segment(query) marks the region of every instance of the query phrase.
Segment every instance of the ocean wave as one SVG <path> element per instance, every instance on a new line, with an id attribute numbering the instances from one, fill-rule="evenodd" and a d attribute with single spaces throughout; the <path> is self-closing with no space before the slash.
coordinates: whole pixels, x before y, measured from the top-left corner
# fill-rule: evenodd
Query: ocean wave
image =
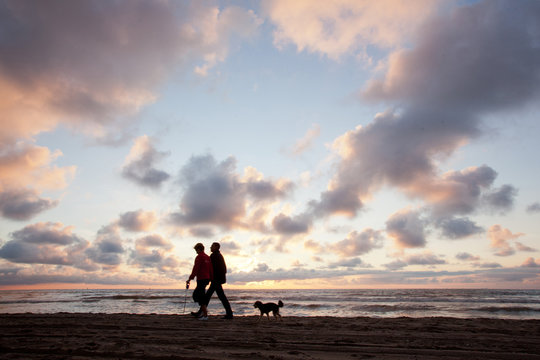
<path id="1" fill-rule="evenodd" d="M 355 311 L 366 312 L 383 313 L 387 312 L 410 311 L 422 311 L 433 310 L 438 309 L 434 306 L 428 305 L 421 305 L 401 304 L 393 305 L 371 304 L 364 305 L 360 305 L 352 306 L 351 310 Z"/>
<path id="2" fill-rule="evenodd" d="M 310 309 L 320 309 L 327 308 L 331 307 L 331 305 L 319 304 L 306 304 L 290 303 L 286 303 L 285 306 L 289 308 L 293 308 Z"/>
<path id="3" fill-rule="evenodd" d="M 520 306 L 503 307 L 499 306 L 489 306 L 487 307 L 483 307 L 471 309 L 471 310 L 475 311 L 491 313 L 540 313 L 540 308 L 535 308 Z"/>
<path id="4" fill-rule="evenodd" d="M 78 300 L 36 300 L 27 299 L 23 300 L 12 300 L 0 301 L 0 305 L 6 305 L 25 304 L 43 304 L 64 303 L 72 303 L 80 301 Z"/>
<path id="5" fill-rule="evenodd" d="M 90 301 L 113 300 L 135 300 L 139 301 L 150 300 L 175 299 L 179 298 L 180 295 L 173 296 L 169 295 L 165 296 L 153 295 L 113 295 L 111 296 L 97 296 L 84 298 L 83 301 L 87 302 Z"/>
<path id="6" fill-rule="evenodd" d="M 283 315 L 288 316 L 365 316 L 382 317 L 409 316 L 413 317 L 436 316 L 505 318 L 510 319 L 540 319 L 540 290 L 469 290 L 463 289 L 386 290 L 252 290 L 225 289 L 234 312 L 239 315 L 253 315 L 259 313 L 252 305 L 257 300 L 277 303 L 278 299 L 284 302 Z M 34 312 L 43 312 L 150 313 L 179 314 L 183 309 L 186 300 L 186 311 L 191 311 L 197 308 L 191 297 L 191 289 L 187 292 L 183 289 L 148 290 L 130 289 L 126 290 L 112 289 L 100 289 L 94 290 L 74 290 L 4 291 L 0 292 L 0 312 L 5 313 Z M 209 305 L 212 314 L 222 313 L 222 305 L 215 296 Z"/>

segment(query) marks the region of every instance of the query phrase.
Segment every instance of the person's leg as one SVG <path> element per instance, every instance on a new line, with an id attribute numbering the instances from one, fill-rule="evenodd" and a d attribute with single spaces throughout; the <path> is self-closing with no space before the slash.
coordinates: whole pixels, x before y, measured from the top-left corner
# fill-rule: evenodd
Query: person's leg
<path id="1" fill-rule="evenodd" d="M 192 294 L 192 297 L 195 303 L 200 303 L 201 297 L 204 297 L 205 293 L 204 292 L 204 287 L 203 287 L 201 282 L 197 280 L 197 285 Z M 198 317 L 200 316 L 202 312 L 201 308 L 199 308 L 197 312 L 191 312 L 191 315 Z"/>
<path id="2" fill-rule="evenodd" d="M 213 282 L 211 282 L 209 287 L 206 293 L 206 305 L 208 305 L 210 301 L 212 296 L 216 289 L 216 284 Z"/>
<path id="3" fill-rule="evenodd" d="M 201 308 L 201 317 L 206 319 L 208 315 L 207 311 L 207 307 L 205 291 L 207 286 L 209 282 L 209 280 L 202 280 L 197 282 L 197 287 L 199 287 L 200 285 L 201 291 L 201 295 L 199 299 L 199 304 Z"/>
<path id="4" fill-rule="evenodd" d="M 221 284 L 216 284 L 215 289 L 215 291 L 223 306 L 226 312 L 226 316 L 228 317 L 232 317 L 232 310 L 229 302 L 228 299 L 225 294 Z"/>

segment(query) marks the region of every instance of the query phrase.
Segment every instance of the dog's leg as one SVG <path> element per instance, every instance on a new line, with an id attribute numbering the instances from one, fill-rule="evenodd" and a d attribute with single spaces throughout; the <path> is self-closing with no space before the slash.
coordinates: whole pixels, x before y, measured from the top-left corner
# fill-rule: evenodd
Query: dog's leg
<path id="1" fill-rule="evenodd" d="M 273 315 L 276 321 L 280 320 L 281 316 L 279 313 L 279 311 L 273 311 Z"/>

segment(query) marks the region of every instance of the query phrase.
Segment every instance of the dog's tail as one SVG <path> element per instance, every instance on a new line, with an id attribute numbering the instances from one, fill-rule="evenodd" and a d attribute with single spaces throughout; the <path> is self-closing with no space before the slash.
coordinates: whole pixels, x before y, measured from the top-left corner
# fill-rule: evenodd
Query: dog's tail
<path id="1" fill-rule="evenodd" d="M 281 307 L 285 306 L 284 305 L 282 301 L 280 299 L 278 302 L 278 306 Z"/>

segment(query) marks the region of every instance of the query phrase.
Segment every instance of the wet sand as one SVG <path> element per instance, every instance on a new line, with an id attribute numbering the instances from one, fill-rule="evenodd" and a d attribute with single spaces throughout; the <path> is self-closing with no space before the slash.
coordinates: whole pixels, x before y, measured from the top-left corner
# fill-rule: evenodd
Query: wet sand
<path id="1" fill-rule="evenodd" d="M 349 318 L 323 317 L 284 317 L 282 322 L 264 319 L 258 322 L 258 316 L 236 317 L 232 320 L 224 320 L 217 316 L 211 316 L 209 321 L 199 321 L 188 315 L 83 314 L 60 313 L 56 314 L 0 314 L 0 359 L 238 359 L 512 359 L 540 359 L 540 320 L 457 319 L 453 318 Z"/>

